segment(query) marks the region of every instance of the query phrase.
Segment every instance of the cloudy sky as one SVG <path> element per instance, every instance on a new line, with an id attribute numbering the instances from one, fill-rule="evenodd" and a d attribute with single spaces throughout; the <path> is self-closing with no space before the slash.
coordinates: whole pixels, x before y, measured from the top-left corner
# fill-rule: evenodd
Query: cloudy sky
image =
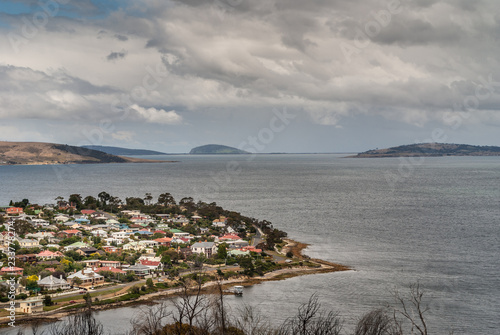
<path id="1" fill-rule="evenodd" d="M 500 3 L 496 0 L 318 0 L 312 1 L 292 0 L 1 0 L 0 12 L 0 140 L 57 142 L 77 145 L 92 144 L 154 149 L 166 152 L 186 152 L 195 146 L 211 143 L 230 145 L 258 152 L 347 152 L 429 141 L 492 145 L 500 145 L 500 65 Z"/>

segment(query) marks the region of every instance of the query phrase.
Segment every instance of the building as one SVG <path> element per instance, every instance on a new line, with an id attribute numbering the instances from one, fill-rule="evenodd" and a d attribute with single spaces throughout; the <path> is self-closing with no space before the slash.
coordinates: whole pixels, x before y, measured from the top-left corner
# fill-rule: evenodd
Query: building
<path id="1" fill-rule="evenodd" d="M 76 250 L 77 253 L 85 257 L 89 256 L 95 253 L 99 253 L 99 250 L 93 247 L 84 247 Z"/>
<path id="2" fill-rule="evenodd" d="M 2 267 L 0 270 L 0 275 L 4 276 L 5 275 L 18 275 L 22 276 L 23 274 L 24 269 L 23 268 L 15 267 Z"/>
<path id="3" fill-rule="evenodd" d="M 36 239 L 29 239 L 17 238 L 17 242 L 18 241 L 21 248 L 34 248 L 39 247 L 39 241 Z"/>
<path id="4" fill-rule="evenodd" d="M 34 313 L 43 312 L 43 303 L 42 299 L 38 298 L 29 298 L 31 299 L 21 300 L 15 303 L 15 311 L 19 313 L 23 313 L 30 314 Z"/>
<path id="5" fill-rule="evenodd" d="M 208 258 L 209 258 L 216 253 L 217 249 L 217 248 L 214 242 L 197 242 L 199 243 L 194 243 L 191 247 L 192 252 L 195 253 L 203 254 Z"/>
<path id="6" fill-rule="evenodd" d="M 21 255 L 16 255 L 15 258 L 20 261 L 27 263 L 31 263 L 36 262 L 37 258 L 37 255 L 35 254 L 25 254 Z"/>
<path id="7" fill-rule="evenodd" d="M 82 232 L 78 230 L 74 229 L 70 230 L 65 230 L 60 232 L 59 235 L 63 237 L 67 237 L 67 238 L 75 236 L 81 237 L 82 236 Z"/>
<path id="8" fill-rule="evenodd" d="M 128 271 L 126 272 L 131 271 L 136 275 L 140 277 L 145 277 L 143 276 L 149 275 L 150 271 L 151 271 L 149 267 L 141 264 L 137 264 L 132 266 L 131 266 L 126 269 Z"/>
<path id="9" fill-rule="evenodd" d="M 43 260 L 47 260 L 54 259 L 58 257 L 62 257 L 63 255 L 62 253 L 58 251 L 56 252 L 52 252 L 48 250 L 46 250 L 37 254 L 36 257 Z"/>
<path id="10" fill-rule="evenodd" d="M 100 286 L 104 284 L 104 277 L 95 272 L 91 269 L 87 268 L 72 274 L 72 275 L 68 276 L 67 278 L 70 283 L 74 283 L 76 279 L 77 278 L 81 280 L 81 284 L 77 285 L 80 287 L 84 287 L 84 288 Z"/>
<path id="11" fill-rule="evenodd" d="M 37 281 L 38 285 L 39 286 L 43 289 L 52 290 L 62 289 L 63 290 L 68 289 L 70 288 L 70 284 L 64 279 L 63 279 L 62 275 L 58 278 L 51 275 L 50 275 L 46 277 Z"/>
<path id="12" fill-rule="evenodd" d="M 23 214 L 23 208 L 17 207 L 11 207 L 6 209 L 6 213 L 9 215 L 14 215 Z"/>

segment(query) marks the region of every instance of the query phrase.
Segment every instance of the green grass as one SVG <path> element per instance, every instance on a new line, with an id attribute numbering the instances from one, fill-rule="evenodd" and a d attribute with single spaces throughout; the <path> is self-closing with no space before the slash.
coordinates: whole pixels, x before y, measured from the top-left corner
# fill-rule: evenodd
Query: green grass
<path id="1" fill-rule="evenodd" d="M 100 292 L 94 292 L 90 293 L 91 297 L 98 297 L 104 295 L 106 295 L 117 292 L 122 289 L 122 287 L 116 288 L 116 287 L 109 290 L 107 290 Z M 58 298 L 54 298 L 53 301 L 56 302 L 64 302 L 68 301 L 75 300 L 83 299 L 84 294 L 79 294 L 79 295 L 68 297 Z"/>

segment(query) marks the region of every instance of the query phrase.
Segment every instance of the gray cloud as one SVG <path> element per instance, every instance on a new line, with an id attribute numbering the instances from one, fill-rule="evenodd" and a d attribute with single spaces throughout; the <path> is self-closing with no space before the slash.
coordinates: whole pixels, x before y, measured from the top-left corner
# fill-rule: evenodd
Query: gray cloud
<path id="1" fill-rule="evenodd" d="M 125 58 L 127 54 L 127 52 L 123 51 L 119 52 L 112 52 L 105 58 L 109 61 L 112 61 Z"/>

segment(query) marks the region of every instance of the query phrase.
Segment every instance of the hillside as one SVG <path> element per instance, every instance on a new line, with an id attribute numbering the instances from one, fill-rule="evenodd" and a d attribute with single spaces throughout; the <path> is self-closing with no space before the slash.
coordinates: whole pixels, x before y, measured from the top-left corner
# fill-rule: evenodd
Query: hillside
<path id="1" fill-rule="evenodd" d="M 427 156 L 431 157 L 448 156 L 500 156 L 500 147 L 494 146 L 478 146 L 462 144 L 430 143 L 421 143 L 417 144 L 405 145 L 383 149 L 370 150 L 351 157 L 360 158 L 383 157 L 406 157 Z"/>
<path id="2" fill-rule="evenodd" d="M 166 153 L 151 150 L 139 149 L 132 149 L 119 147 L 109 146 L 87 145 L 89 146 L 81 146 L 83 148 L 100 151 L 108 154 L 122 156 L 130 156 L 151 155 L 165 155 Z"/>
<path id="3" fill-rule="evenodd" d="M 0 165 L 39 165 L 62 164 L 78 164 L 113 163 L 128 163 L 151 162 L 160 162 L 158 161 L 123 157 L 107 154 L 100 151 L 87 149 L 80 147 L 51 143 L 29 142 L 8 142 L 0 141 Z"/>
<path id="4" fill-rule="evenodd" d="M 210 144 L 208 145 L 200 146 L 192 149 L 189 154 L 249 154 L 249 152 L 241 150 L 236 148 L 223 145 Z"/>

